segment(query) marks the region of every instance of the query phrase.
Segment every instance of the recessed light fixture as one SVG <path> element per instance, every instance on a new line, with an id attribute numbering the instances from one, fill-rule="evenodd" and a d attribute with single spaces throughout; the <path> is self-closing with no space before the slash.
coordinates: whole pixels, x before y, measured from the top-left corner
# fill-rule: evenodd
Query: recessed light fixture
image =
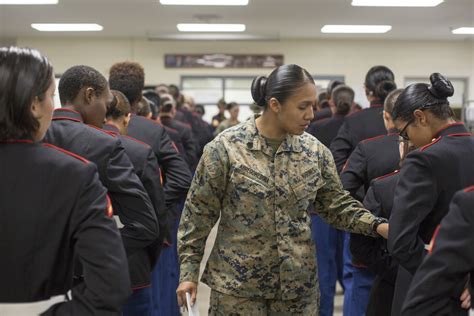
<path id="1" fill-rule="evenodd" d="M 249 1 L 250 0 L 160 0 L 161 5 L 200 5 L 221 6 L 244 6 L 248 5 Z"/>
<path id="2" fill-rule="evenodd" d="M 461 34 L 470 35 L 474 35 L 474 27 L 462 27 L 452 30 L 452 33 L 455 34 Z"/>
<path id="3" fill-rule="evenodd" d="M 30 26 L 38 31 L 51 32 L 70 32 L 91 31 L 102 31 L 103 27 L 99 24 L 85 23 L 35 23 Z"/>
<path id="4" fill-rule="evenodd" d="M 369 6 L 390 7 L 435 7 L 445 1 L 443 0 L 352 0 L 352 6 Z"/>
<path id="5" fill-rule="evenodd" d="M 0 5 L 45 5 L 58 4 L 58 0 L 0 0 Z"/>
<path id="6" fill-rule="evenodd" d="M 321 30 L 322 33 L 385 33 L 391 30 L 393 28 L 389 25 L 324 25 Z"/>
<path id="7" fill-rule="evenodd" d="M 202 23 L 196 24 L 190 24 L 182 23 L 177 25 L 178 30 L 182 32 L 243 32 L 246 30 L 246 26 L 243 24 L 206 24 Z"/>

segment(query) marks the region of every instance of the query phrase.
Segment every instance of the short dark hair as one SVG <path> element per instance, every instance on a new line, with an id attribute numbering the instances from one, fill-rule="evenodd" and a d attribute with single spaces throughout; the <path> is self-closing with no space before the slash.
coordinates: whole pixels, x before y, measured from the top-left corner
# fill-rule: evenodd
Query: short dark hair
<path id="1" fill-rule="evenodd" d="M 162 94 L 161 97 L 161 103 L 160 112 L 165 113 L 169 113 L 172 111 L 173 107 L 176 103 L 176 102 L 171 94 Z"/>
<path id="2" fill-rule="evenodd" d="M 152 119 L 157 119 L 161 104 L 161 99 L 159 94 L 154 90 L 146 90 L 142 92 L 142 95 L 147 98 L 150 102 L 150 106 L 152 114 Z"/>
<path id="3" fill-rule="evenodd" d="M 94 89 L 96 96 L 100 96 L 106 88 L 108 84 L 106 78 L 97 70 L 89 66 L 83 65 L 77 65 L 70 68 L 63 73 L 60 79 L 58 87 L 61 104 L 64 105 L 75 100 L 81 89 L 85 87 L 90 87 Z"/>
<path id="4" fill-rule="evenodd" d="M 337 86 L 344 85 L 344 82 L 339 80 L 331 80 L 327 87 L 327 90 L 328 96 L 332 98 L 332 93 L 333 91 Z"/>
<path id="5" fill-rule="evenodd" d="M 344 116 L 348 114 L 351 110 L 354 99 L 355 94 L 352 88 L 346 85 L 339 85 L 332 91 L 332 95 L 331 97 L 336 107 L 336 114 Z"/>
<path id="6" fill-rule="evenodd" d="M 108 106 L 106 115 L 107 119 L 117 119 L 121 117 L 123 117 L 131 113 L 131 108 L 130 104 L 128 100 L 124 94 L 117 90 L 111 90 L 111 92 L 114 97 L 113 102 Z"/>
<path id="7" fill-rule="evenodd" d="M 257 105 L 266 108 L 268 101 L 272 98 L 276 98 L 280 103 L 284 103 L 289 98 L 300 88 L 304 86 L 306 83 L 310 83 L 314 84 L 314 80 L 308 71 L 297 65 L 293 64 L 283 65 L 272 71 L 268 78 L 264 76 L 259 76 L 254 79 L 251 86 L 251 92 L 253 99 Z"/>
<path id="8" fill-rule="evenodd" d="M 367 73 L 365 79 L 365 86 L 370 93 L 374 96 L 378 98 L 382 102 L 384 102 L 389 93 L 397 88 L 394 75 L 392 71 L 386 66 L 379 65 L 377 66 L 373 66 Z"/>
<path id="9" fill-rule="evenodd" d="M 239 104 L 235 102 L 231 102 L 227 104 L 226 105 L 226 110 L 230 111 L 231 110 L 235 107 L 238 107 L 239 105 Z"/>
<path id="10" fill-rule="evenodd" d="M 392 116 L 394 120 L 400 119 L 404 121 L 408 121 L 413 118 L 413 112 L 418 109 L 423 110 L 425 109 L 429 111 L 436 117 L 440 119 L 447 119 L 455 116 L 449 105 L 448 97 L 451 97 L 454 93 L 454 88 L 449 80 L 448 81 L 445 77 L 438 73 L 433 73 L 430 77 L 431 85 L 423 83 L 416 83 L 405 88 L 398 98 L 392 112 Z"/>
<path id="11" fill-rule="evenodd" d="M 140 101 L 142 97 L 142 91 L 144 88 L 145 76 L 144 69 L 139 63 L 126 61 L 124 62 L 115 63 L 111 68 L 109 72 L 109 82 L 110 88 L 116 90 L 120 91 L 127 97 L 129 101 L 132 105 L 135 103 Z"/>
<path id="12" fill-rule="evenodd" d="M 140 101 L 138 102 L 135 113 L 139 116 L 144 116 L 144 117 L 148 116 L 151 112 L 151 107 L 150 102 L 147 98 L 143 97 L 142 97 Z"/>
<path id="13" fill-rule="evenodd" d="M 384 104 L 384 111 L 392 115 L 393 109 L 398 98 L 403 91 L 405 89 L 396 89 L 389 93 L 389 94 L 386 98 Z"/>
<path id="14" fill-rule="evenodd" d="M 0 48 L 0 141 L 4 141 L 10 139 L 33 139 L 40 125 L 31 112 L 31 106 L 35 98 L 38 97 L 40 101 L 44 100 L 45 93 L 52 83 L 53 77 L 53 69 L 47 58 L 36 50 L 27 48 L 9 47 Z"/>

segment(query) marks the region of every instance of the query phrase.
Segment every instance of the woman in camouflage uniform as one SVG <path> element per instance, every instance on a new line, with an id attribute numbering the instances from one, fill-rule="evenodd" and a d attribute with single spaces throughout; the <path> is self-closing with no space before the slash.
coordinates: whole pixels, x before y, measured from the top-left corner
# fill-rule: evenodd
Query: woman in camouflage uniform
<path id="1" fill-rule="evenodd" d="M 264 108 L 265 112 L 219 134 L 214 141 L 207 145 L 196 172 L 184 209 L 179 230 L 180 278 L 181 283 L 177 291 L 179 304 L 186 303 L 185 293 L 190 292 L 192 304 L 196 296 L 199 271 L 207 236 L 220 216 L 220 222 L 214 247 L 205 272 L 201 280 L 211 287 L 210 315 L 217 315 L 318 315 L 319 305 L 319 292 L 315 252 L 315 246 L 311 238 L 311 221 L 308 211 L 311 207 L 330 224 L 340 229 L 376 237 L 378 232 L 386 237 L 388 226 L 385 221 L 376 218 L 342 188 L 330 151 L 315 138 L 304 132 L 313 117 L 312 106 L 316 100 L 316 88 L 310 73 L 296 65 L 284 65 L 274 70 L 269 77 L 257 77 L 252 84 L 252 95 L 256 103 Z"/>

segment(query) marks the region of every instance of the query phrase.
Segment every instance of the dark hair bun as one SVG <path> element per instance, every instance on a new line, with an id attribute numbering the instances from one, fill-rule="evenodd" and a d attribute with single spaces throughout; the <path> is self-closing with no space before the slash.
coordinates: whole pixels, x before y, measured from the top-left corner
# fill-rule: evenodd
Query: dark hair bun
<path id="1" fill-rule="evenodd" d="M 397 88 L 396 83 L 392 80 L 383 80 L 377 84 L 374 93 L 375 91 L 375 96 L 383 100 L 387 99 L 386 98 L 390 93 L 391 92 Z"/>
<path id="2" fill-rule="evenodd" d="M 439 73 L 433 73 L 430 77 L 431 86 L 429 86 L 428 90 L 429 90 L 431 94 L 440 99 L 446 99 L 447 97 L 451 97 L 454 93 L 454 88 L 451 82 L 444 77 L 444 76 Z"/>
<path id="3" fill-rule="evenodd" d="M 262 107 L 266 105 L 265 95 L 266 87 L 267 77 L 263 76 L 258 76 L 252 81 L 251 90 L 252 97 L 256 104 Z"/>

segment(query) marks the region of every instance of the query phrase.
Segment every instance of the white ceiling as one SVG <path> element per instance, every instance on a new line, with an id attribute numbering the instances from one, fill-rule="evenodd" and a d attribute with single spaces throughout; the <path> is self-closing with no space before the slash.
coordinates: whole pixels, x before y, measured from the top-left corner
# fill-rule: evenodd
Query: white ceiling
<path id="1" fill-rule="evenodd" d="M 216 15 L 221 18 L 210 20 L 215 23 L 243 23 L 248 26 L 245 34 L 279 39 L 298 38 L 370 38 L 464 40 L 474 38 L 474 36 L 451 34 L 451 29 L 463 26 L 474 26 L 474 0 L 447 0 L 436 8 L 385 8 L 351 7 L 351 0 L 251 0 L 248 6 L 240 7 L 192 6 L 194 7 L 160 5 L 158 0 L 59 0 L 60 5 L 30 6 L 0 6 L 0 37 L 9 38 L 28 36 L 83 36 L 106 37 L 165 37 L 177 34 L 176 24 L 200 22 L 195 15 Z M 357 35 L 323 34 L 319 30 L 326 24 L 389 24 L 394 27 L 389 33 L 381 35 Z M 77 33 L 50 33 L 38 32 L 30 27 L 30 23 L 99 23 L 105 28 L 102 32 Z"/>

